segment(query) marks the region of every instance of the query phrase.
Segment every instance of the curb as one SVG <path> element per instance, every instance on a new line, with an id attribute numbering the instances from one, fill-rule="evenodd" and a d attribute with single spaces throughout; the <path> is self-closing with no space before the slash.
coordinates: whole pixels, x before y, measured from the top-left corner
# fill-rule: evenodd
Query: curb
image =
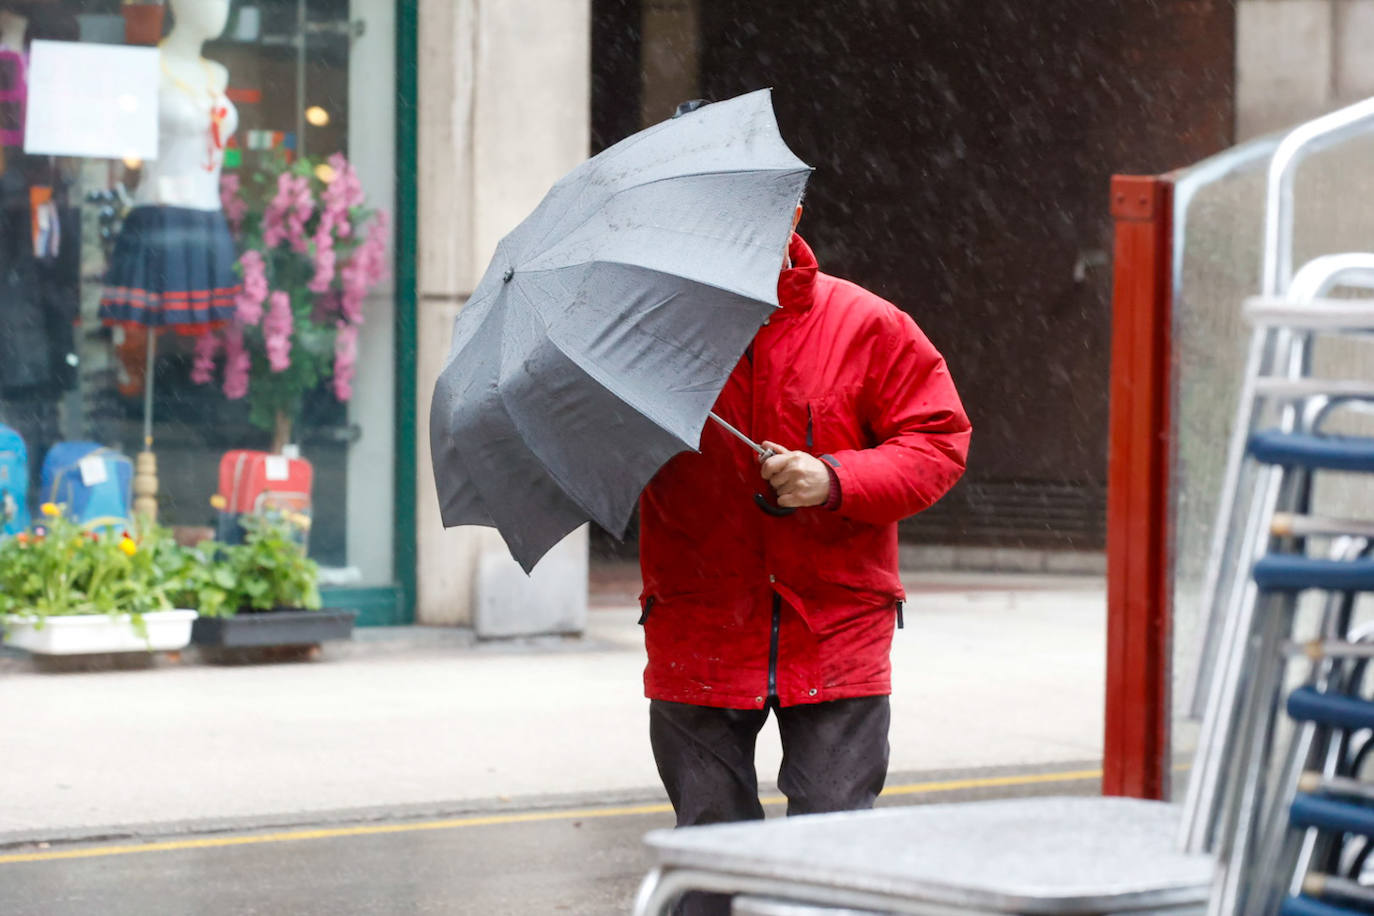
<path id="1" fill-rule="evenodd" d="M 312 647 L 259 647 L 226 653 L 214 646 L 203 650 L 193 645 L 178 651 L 86 654 L 67 656 L 35 656 L 21 650 L 0 646 L 0 674 L 51 674 L 165 669 L 189 666 L 222 667 L 247 664 L 302 663 L 426 653 L 494 654 L 592 652 L 615 648 L 611 643 L 586 635 L 550 635 L 479 639 L 471 628 L 407 625 L 357 628 L 350 639 L 326 642 Z"/>
<path id="2" fill-rule="evenodd" d="M 218 818 L 14 831 L 0 833 L 0 852 L 43 846 L 138 841 L 219 834 L 363 825 L 386 822 L 421 821 L 479 815 L 662 804 L 668 817 L 668 799 L 661 786 L 625 790 L 451 800 Z M 1078 760 L 1031 766 L 1011 765 L 889 773 L 887 783 L 894 797 L 915 794 L 899 790 L 905 784 L 931 783 L 927 804 L 939 801 L 952 790 L 938 788 L 937 783 L 1096 770 L 1101 762 Z M 1066 794 L 1083 795 L 1082 789 L 1091 784 L 1093 794 L 1098 791 L 1099 781 L 1094 778 L 1053 783 L 1050 787 Z M 779 791 L 773 782 L 760 782 L 760 796 L 778 796 Z M 1006 796 L 1006 788 L 971 789 L 989 798 Z"/>

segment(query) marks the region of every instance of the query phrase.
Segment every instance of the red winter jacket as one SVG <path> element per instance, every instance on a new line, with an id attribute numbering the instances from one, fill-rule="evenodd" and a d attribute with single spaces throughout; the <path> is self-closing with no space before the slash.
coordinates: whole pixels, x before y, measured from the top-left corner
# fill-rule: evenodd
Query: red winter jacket
<path id="1" fill-rule="evenodd" d="M 779 519 L 755 506 L 754 493 L 772 495 L 752 451 L 708 420 L 698 453 L 681 453 L 662 468 L 642 494 L 640 546 L 646 643 L 645 692 L 649 698 L 719 707 L 758 708 L 772 692 L 783 706 L 890 693 L 890 646 L 903 592 L 898 573 L 897 522 L 933 504 L 956 482 L 964 469 L 970 426 L 943 359 L 910 318 L 891 304 L 847 281 L 820 273 L 810 247 L 795 234 L 789 247 L 793 266 L 779 275 L 780 308 L 760 329 L 717 400 L 715 412 L 750 436 L 821 456 L 833 467 L 841 489 L 838 509 L 806 508 Z"/>

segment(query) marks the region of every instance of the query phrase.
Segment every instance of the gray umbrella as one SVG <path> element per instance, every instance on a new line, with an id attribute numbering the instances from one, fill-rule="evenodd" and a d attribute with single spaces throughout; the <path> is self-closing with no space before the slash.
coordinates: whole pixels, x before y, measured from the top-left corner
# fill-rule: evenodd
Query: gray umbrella
<path id="1" fill-rule="evenodd" d="M 564 536 L 588 520 L 623 536 L 642 488 L 672 455 L 697 447 L 710 408 L 762 321 L 777 307 L 776 284 L 796 206 L 811 170 L 788 149 L 778 131 L 768 89 L 691 110 L 633 135 L 579 166 L 555 184 L 531 215 L 499 243 L 487 271 L 455 323 L 450 355 L 437 383 L 431 408 L 431 448 L 444 525 L 494 525 L 526 572 Z"/>

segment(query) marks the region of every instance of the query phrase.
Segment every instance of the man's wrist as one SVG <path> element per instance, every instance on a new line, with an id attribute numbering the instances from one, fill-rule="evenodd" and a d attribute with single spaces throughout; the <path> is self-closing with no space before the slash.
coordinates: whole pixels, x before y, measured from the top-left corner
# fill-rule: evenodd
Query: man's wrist
<path id="1" fill-rule="evenodd" d="M 823 457 L 822 461 L 827 471 L 829 478 L 829 493 L 826 500 L 822 506 L 824 510 L 834 511 L 839 508 L 842 498 L 841 484 L 837 473 L 832 464 Z"/>

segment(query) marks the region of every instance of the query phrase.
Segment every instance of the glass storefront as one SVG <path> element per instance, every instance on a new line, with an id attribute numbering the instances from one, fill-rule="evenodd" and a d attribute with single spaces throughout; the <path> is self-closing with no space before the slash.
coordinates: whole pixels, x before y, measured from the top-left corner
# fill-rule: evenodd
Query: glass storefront
<path id="1" fill-rule="evenodd" d="M 29 508 L 44 500 L 41 465 L 50 448 L 62 442 L 93 442 L 132 457 L 144 449 L 145 403 L 150 392 L 159 520 L 189 538 L 212 529 L 222 455 L 239 448 L 301 456 L 313 467 L 311 554 L 322 565 L 323 585 L 378 587 L 395 581 L 395 293 L 391 226 L 396 197 L 396 3 L 386 0 L 168 0 L 167 4 L 92 0 L 0 1 L 0 421 L 23 436 L 30 460 Z"/>

